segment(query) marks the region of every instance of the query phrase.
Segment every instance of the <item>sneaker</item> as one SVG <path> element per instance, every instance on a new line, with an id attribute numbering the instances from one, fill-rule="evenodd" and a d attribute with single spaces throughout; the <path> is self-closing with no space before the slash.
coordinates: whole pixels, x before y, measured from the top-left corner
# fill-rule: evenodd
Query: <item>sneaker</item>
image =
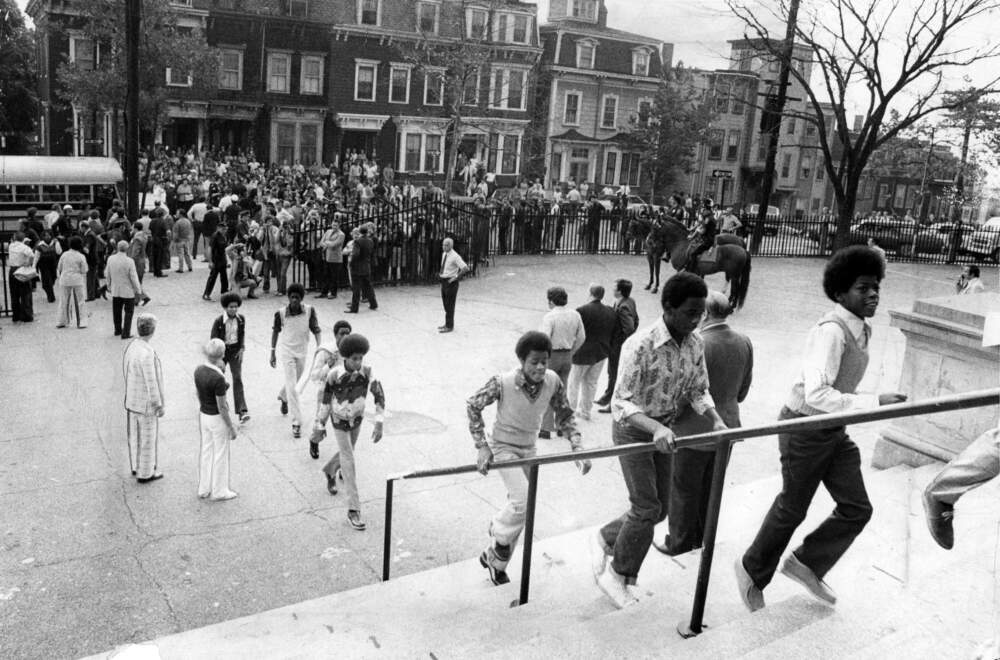
<path id="1" fill-rule="evenodd" d="M 225 501 L 234 499 L 238 497 L 238 493 L 234 491 L 229 491 L 225 493 L 218 496 L 209 497 L 211 501 Z"/>
<path id="2" fill-rule="evenodd" d="M 510 582 L 509 577 L 503 568 L 499 568 L 494 564 L 497 560 L 496 554 L 493 548 L 489 547 L 480 554 L 479 561 L 482 567 L 488 569 L 491 582 L 496 586 L 504 585 Z"/>
<path id="3" fill-rule="evenodd" d="M 280 405 L 280 411 L 282 415 L 287 415 L 288 413 L 288 406 L 287 401 L 281 400 Z"/>
<path id="4" fill-rule="evenodd" d="M 243 425 L 244 424 L 249 422 L 251 418 L 250 414 L 246 411 L 243 411 L 240 415 L 240 421 Z"/>
<path id="5" fill-rule="evenodd" d="M 366 524 L 361 520 L 359 511 L 351 510 L 347 513 L 348 522 L 353 528 L 357 530 L 362 531 L 366 529 Z"/>
<path id="6" fill-rule="evenodd" d="M 297 439 L 301 437 L 301 428 L 299 424 L 293 424 L 292 427 L 292 432 L 293 438 Z"/>
<path id="7" fill-rule="evenodd" d="M 338 491 L 335 478 L 330 476 L 329 474 L 325 474 L 327 483 L 327 489 L 330 495 L 336 495 Z"/>
<path id="8" fill-rule="evenodd" d="M 765 603 L 762 592 L 755 584 L 743 565 L 742 558 L 737 558 L 735 564 L 735 571 L 741 599 L 749 611 L 753 612 L 762 609 L 765 605 Z"/>
<path id="9" fill-rule="evenodd" d="M 590 545 L 591 570 L 596 584 L 599 580 L 600 576 L 605 572 L 609 557 L 605 550 L 604 544 L 599 529 L 595 536 L 593 536 Z"/>
<path id="10" fill-rule="evenodd" d="M 827 585 L 808 567 L 799 560 L 793 552 L 786 559 L 781 568 L 781 572 L 807 589 L 811 595 L 820 601 L 835 606 L 837 598 L 832 589 Z"/>
<path id="11" fill-rule="evenodd" d="M 628 589 L 623 576 L 617 574 L 609 564 L 598 578 L 597 583 L 600 589 L 608 596 L 615 606 L 621 609 L 637 604 L 638 600 Z"/>
<path id="12" fill-rule="evenodd" d="M 944 549 L 952 549 L 954 542 L 953 520 L 954 514 L 953 505 L 940 502 L 930 496 L 928 490 L 924 490 L 922 497 L 925 518 L 930 534 L 936 543 Z"/>

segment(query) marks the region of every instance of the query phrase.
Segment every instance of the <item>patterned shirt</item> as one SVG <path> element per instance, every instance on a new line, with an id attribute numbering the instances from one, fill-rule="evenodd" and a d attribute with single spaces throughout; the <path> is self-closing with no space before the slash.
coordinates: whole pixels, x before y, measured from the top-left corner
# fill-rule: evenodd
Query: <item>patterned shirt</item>
<path id="1" fill-rule="evenodd" d="M 470 432 L 477 448 L 486 444 L 485 433 L 485 424 L 482 413 L 486 407 L 500 400 L 502 391 L 502 375 L 495 375 L 481 388 L 467 400 L 467 410 Z M 569 441 L 573 449 L 581 449 L 581 437 L 575 426 L 574 411 L 569 404 L 563 384 L 559 381 L 549 403 L 553 411 L 555 425 Z M 515 378 L 515 385 L 532 401 L 536 401 L 541 392 L 543 382 L 533 383 L 523 376 L 523 372 L 519 372 Z"/>
<path id="2" fill-rule="evenodd" d="M 360 425 L 364 414 L 367 394 L 370 390 L 375 402 L 376 412 L 374 421 L 380 424 L 384 419 L 385 398 L 381 383 L 373 377 L 371 367 L 363 366 L 359 371 L 349 371 L 343 362 L 331 367 L 326 379 L 322 401 L 322 407 L 327 408 L 334 428 L 345 430 L 350 430 Z M 325 411 L 320 410 L 316 416 L 320 419 L 325 419 Z"/>
<path id="3" fill-rule="evenodd" d="M 670 424 L 685 402 L 689 402 L 699 415 L 715 405 L 708 391 L 709 385 L 702 338 L 696 333 L 690 334 L 679 344 L 674 340 L 661 316 L 653 325 L 632 335 L 623 346 L 620 358 L 618 378 L 612 401 L 612 413 L 616 421 L 623 422 L 633 415 L 642 413 L 666 425 Z"/>

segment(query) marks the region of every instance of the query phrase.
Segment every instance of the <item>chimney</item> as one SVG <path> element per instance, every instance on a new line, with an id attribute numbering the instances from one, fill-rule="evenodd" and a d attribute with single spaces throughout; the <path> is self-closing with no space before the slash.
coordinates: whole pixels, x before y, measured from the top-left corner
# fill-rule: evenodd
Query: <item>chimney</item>
<path id="1" fill-rule="evenodd" d="M 853 131 L 858 133 L 862 129 L 864 122 L 864 115 L 855 115 L 853 125 Z"/>

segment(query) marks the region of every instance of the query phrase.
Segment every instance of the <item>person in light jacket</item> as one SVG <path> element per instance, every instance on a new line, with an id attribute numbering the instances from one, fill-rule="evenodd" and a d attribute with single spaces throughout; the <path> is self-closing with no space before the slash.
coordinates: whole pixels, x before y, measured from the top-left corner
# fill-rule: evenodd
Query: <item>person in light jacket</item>
<path id="1" fill-rule="evenodd" d="M 139 483 L 148 483 L 164 477 L 158 469 L 158 420 L 164 413 L 164 395 L 162 366 L 155 350 L 149 343 L 156 329 L 157 318 L 149 314 L 140 314 L 136 323 L 138 338 L 129 344 L 124 355 L 125 405 L 127 421 L 127 436 L 131 471 Z"/>
<path id="2" fill-rule="evenodd" d="M 320 285 L 321 291 L 316 298 L 337 298 L 338 287 L 343 261 L 343 252 L 345 237 L 344 233 L 340 228 L 337 220 L 333 220 L 321 238 L 320 245 L 322 253 Z"/>
<path id="3" fill-rule="evenodd" d="M 105 267 L 108 291 L 112 294 L 112 306 L 114 329 L 114 334 L 124 339 L 131 338 L 132 321 L 136 300 L 142 297 L 142 289 L 135 263 L 127 254 L 129 243 L 123 240 L 117 243 L 117 252 L 107 259 L 107 263 Z"/>
<path id="4" fill-rule="evenodd" d="M 69 241 L 69 249 L 61 255 L 57 267 L 57 274 L 59 290 L 59 320 L 56 328 L 65 328 L 74 316 L 78 328 L 87 328 L 87 316 L 85 307 L 87 274 L 89 269 L 86 258 L 82 252 L 83 244 L 82 239 L 78 236 L 72 236 Z"/>

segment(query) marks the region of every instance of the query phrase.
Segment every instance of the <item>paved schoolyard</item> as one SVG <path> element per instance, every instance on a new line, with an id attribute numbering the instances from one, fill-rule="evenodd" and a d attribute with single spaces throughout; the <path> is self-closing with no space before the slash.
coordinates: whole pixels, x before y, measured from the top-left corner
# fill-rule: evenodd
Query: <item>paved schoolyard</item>
<path id="1" fill-rule="evenodd" d="M 378 289 L 380 310 L 346 317 L 372 341 L 371 364 L 384 383 L 388 405 L 385 440 L 372 446 L 366 423 L 358 450 L 361 494 L 369 531 L 358 533 L 347 525 L 343 495 L 327 495 L 319 463 L 308 458 L 306 439 L 294 441 L 275 399 L 281 377 L 267 365 L 271 318 L 280 301 L 271 296 L 247 303 L 248 343 L 244 377 L 253 420 L 233 449 L 232 482 L 241 497 L 227 503 L 209 503 L 196 498 L 198 431 L 192 373 L 219 306 L 199 300 L 206 272 L 201 262 L 194 273 L 146 281 L 160 325 L 154 342 L 164 365 L 167 396 L 159 449 L 165 480 L 138 486 L 129 474 L 122 409 L 121 340 L 112 336 L 109 301 L 93 304 L 89 329 L 55 329 L 55 308 L 36 295 L 36 323 L 16 326 L 1 320 L 0 471 L 0 657 L 36 658 L 78 656 L 283 605 L 376 581 L 380 573 L 384 475 L 415 467 L 472 463 L 475 455 L 466 425 L 464 399 L 495 372 L 514 366 L 513 343 L 524 330 L 536 328 L 546 308 L 544 290 L 551 285 L 566 286 L 573 306 L 584 303 L 588 282 L 631 277 L 643 326 L 658 315 L 658 297 L 642 290 L 646 271 L 643 257 L 611 256 L 501 257 L 477 278 L 461 283 L 455 334 L 439 335 L 435 328 L 444 320 L 437 287 L 391 287 Z M 805 331 L 829 307 L 818 284 L 823 262 L 810 259 L 756 259 L 747 306 L 732 322 L 753 339 L 756 350 L 755 383 L 742 411 L 746 426 L 773 420 L 787 388 Z M 472 556 L 484 545 L 488 515 L 503 503 L 504 491 L 497 477 L 468 476 L 400 483 L 395 501 L 393 571 L 400 575 Z M 570 464 L 542 468 L 536 533 L 543 538 L 602 521 L 626 508 L 625 492 L 615 460 L 602 460 L 585 479 Z M 876 327 L 868 384 L 894 389 L 900 369 L 903 335 L 888 325 L 889 308 L 908 308 L 915 298 L 951 294 L 956 267 L 890 264 Z M 760 439 L 735 448 L 729 481 L 742 484 L 777 473 L 774 440 Z M 610 444 L 610 420 L 601 415 L 581 424 L 588 447 Z M 343 292 L 339 300 L 315 300 L 323 329 L 328 333 L 346 305 Z M 859 427 L 855 434 L 870 455 L 875 429 Z M 563 451 L 563 441 L 542 441 L 542 451 Z M 320 447 L 324 460 L 332 450 L 329 441 Z M 313 389 L 303 397 L 311 413 Z M 983 276 L 994 285 L 995 269 Z"/>

